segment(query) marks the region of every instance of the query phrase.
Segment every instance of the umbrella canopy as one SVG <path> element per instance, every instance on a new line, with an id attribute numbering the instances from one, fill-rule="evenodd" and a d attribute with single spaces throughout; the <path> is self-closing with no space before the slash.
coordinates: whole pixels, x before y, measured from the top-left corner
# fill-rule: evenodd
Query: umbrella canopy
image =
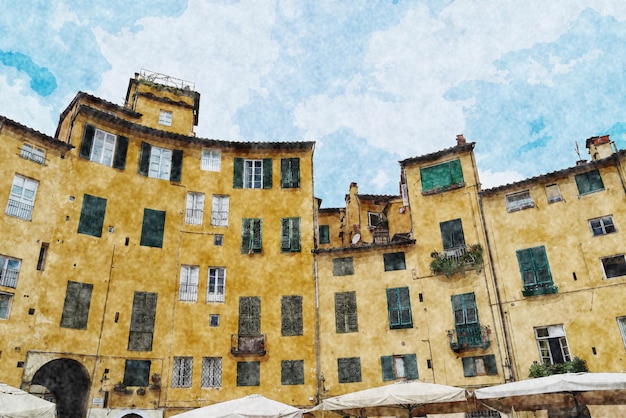
<path id="1" fill-rule="evenodd" d="M 0 382 L 0 418 L 52 418 L 56 417 L 56 405 L 22 390 Z"/>
<path id="2" fill-rule="evenodd" d="M 546 409 L 560 409 L 579 408 L 585 405 L 613 405 L 626 404 L 626 373 L 568 373 L 566 374 L 559 374 L 488 387 L 475 390 L 474 395 L 480 402 L 501 412 L 512 411 L 510 409 L 532 411 Z"/>
<path id="3" fill-rule="evenodd" d="M 468 407 L 465 389 L 443 385 L 426 383 L 418 381 L 410 382 L 401 382 L 373 388 L 325 399 L 316 407 L 308 411 L 314 413 L 318 411 L 332 411 L 341 415 L 370 416 L 390 416 L 405 415 L 410 416 L 423 415 L 430 413 L 468 412 Z"/>
<path id="4" fill-rule="evenodd" d="M 175 417 L 186 418 L 198 418 L 202 417 L 221 418 L 302 418 L 302 410 L 283 403 L 266 398 L 258 394 L 254 394 L 245 397 L 200 408 L 180 414 L 175 415 Z"/>

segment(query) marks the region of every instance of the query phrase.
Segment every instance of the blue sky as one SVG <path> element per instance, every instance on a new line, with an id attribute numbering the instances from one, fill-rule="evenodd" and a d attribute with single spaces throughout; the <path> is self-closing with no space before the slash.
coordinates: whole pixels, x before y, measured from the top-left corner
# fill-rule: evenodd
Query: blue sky
<path id="1" fill-rule="evenodd" d="M 121 105 L 129 79 L 142 68 L 193 82 L 202 95 L 197 136 L 225 140 L 282 141 L 315 140 L 315 192 L 325 207 L 340 207 L 352 181 L 358 183 L 361 194 L 398 194 L 399 160 L 454 146 L 457 133 L 474 142 L 482 187 L 490 187 L 575 165 L 575 141 L 585 154 L 584 141 L 591 136 L 609 134 L 620 149 L 626 148 L 626 10 L 621 0 L 485 1 L 452 0 L 256 1 L 110 0 L 106 2 L 24 0 L 5 4 L 0 15 L 0 114 L 52 136 L 60 113 L 78 91 L 85 91 Z"/>

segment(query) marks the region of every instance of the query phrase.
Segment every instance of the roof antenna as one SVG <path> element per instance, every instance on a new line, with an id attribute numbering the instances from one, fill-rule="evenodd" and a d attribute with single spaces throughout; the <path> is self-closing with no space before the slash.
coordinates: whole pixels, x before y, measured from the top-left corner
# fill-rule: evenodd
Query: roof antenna
<path id="1" fill-rule="evenodd" d="M 586 161 L 582 159 L 579 148 L 578 142 L 576 140 L 575 143 L 575 151 L 578 156 L 578 160 L 576 164 L 576 165 L 580 165 L 585 163 Z"/>

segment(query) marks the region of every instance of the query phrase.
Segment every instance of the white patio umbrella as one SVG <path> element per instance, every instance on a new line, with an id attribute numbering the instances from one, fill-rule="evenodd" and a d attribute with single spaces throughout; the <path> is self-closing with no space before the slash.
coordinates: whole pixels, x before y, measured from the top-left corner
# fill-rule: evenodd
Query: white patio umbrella
<path id="1" fill-rule="evenodd" d="M 400 382 L 392 384 L 363 390 L 325 399 L 317 406 L 307 411 L 321 417 L 324 411 L 331 411 L 340 415 L 350 415 L 362 417 L 373 416 L 393 416 L 404 415 L 410 417 L 434 413 L 469 412 L 465 389 L 443 385 L 426 383 L 418 381 Z"/>
<path id="2" fill-rule="evenodd" d="M 56 405 L 22 390 L 0 382 L 0 418 L 52 418 L 56 417 Z"/>
<path id="3" fill-rule="evenodd" d="M 253 394 L 248 396 L 203 407 L 180 414 L 175 415 L 175 417 L 184 418 L 199 418 L 203 417 L 218 418 L 302 418 L 302 410 L 280 402 L 266 398 L 259 394 Z"/>
<path id="4" fill-rule="evenodd" d="M 474 390 L 474 397 L 483 404 L 502 412 L 509 412 L 513 409 L 519 411 L 554 410 L 575 410 L 579 413 L 584 410 L 586 405 L 626 405 L 626 373 L 566 373 L 508 383 Z"/>

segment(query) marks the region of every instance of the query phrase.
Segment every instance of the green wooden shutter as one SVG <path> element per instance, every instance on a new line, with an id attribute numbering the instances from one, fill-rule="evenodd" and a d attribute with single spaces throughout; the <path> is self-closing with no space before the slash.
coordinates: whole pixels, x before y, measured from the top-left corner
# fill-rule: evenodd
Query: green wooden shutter
<path id="1" fill-rule="evenodd" d="M 302 296 L 283 296 L 281 299 L 281 332 L 283 336 L 293 336 L 302 335 L 303 328 L 302 319 Z"/>
<path id="2" fill-rule="evenodd" d="M 400 324 L 400 312 L 398 304 L 397 289 L 388 288 L 386 291 L 388 312 L 389 322 L 390 328 L 393 329 Z"/>
<path id="3" fill-rule="evenodd" d="M 390 329 L 412 328 L 412 316 L 410 304 L 410 296 L 408 287 L 404 287 L 400 288 L 392 288 L 386 289 L 389 321 Z"/>
<path id="4" fill-rule="evenodd" d="M 239 329 L 238 334 L 243 335 L 260 335 L 260 329 L 261 302 L 259 297 L 240 297 L 239 304 Z"/>
<path id="5" fill-rule="evenodd" d="M 484 362 L 487 376 L 488 375 L 498 375 L 496 360 L 494 353 L 490 355 L 487 355 L 483 357 Z"/>
<path id="6" fill-rule="evenodd" d="M 148 176 L 150 160 L 151 152 L 151 147 L 150 143 L 142 142 L 141 147 L 141 151 L 138 170 L 139 175 Z"/>
<path id="7" fill-rule="evenodd" d="M 252 238 L 251 243 L 252 249 L 254 253 L 261 253 L 262 249 L 262 219 L 252 219 Z"/>
<path id="8" fill-rule="evenodd" d="M 406 378 L 412 380 L 419 378 L 418 371 L 417 359 L 415 354 L 408 354 L 404 356 L 404 364 L 405 368 Z"/>
<path id="9" fill-rule="evenodd" d="M 281 251 L 285 252 L 291 250 L 291 223 L 289 218 L 282 218 L 281 221 Z"/>
<path id="10" fill-rule="evenodd" d="M 318 227 L 319 235 L 319 243 L 322 244 L 326 244 L 330 243 L 330 230 L 329 225 L 321 225 Z"/>
<path id="11" fill-rule="evenodd" d="M 65 300 L 60 324 L 61 327 L 70 328 L 74 328 L 76 314 L 78 301 L 81 285 L 81 283 L 70 281 L 68 281 L 67 284 Z"/>
<path id="12" fill-rule="evenodd" d="M 476 324 L 479 322 L 478 319 L 477 308 L 475 299 L 475 295 L 472 291 L 471 293 L 462 294 L 463 298 L 464 306 L 466 322 L 468 324 Z"/>
<path id="13" fill-rule="evenodd" d="M 182 150 L 173 149 L 172 152 L 172 162 L 170 174 L 170 181 L 175 182 L 180 182 L 181 180 L 182 174 L 183 154 Z"/>
<path id="14" fill-rule="evenodd" d="M 524 287 L 525 286 L 530 286 L 536 284 L 536 279 L 535 272 L 532 255 L 532 249 L 517 250 L 516 253 Z"/>
<path id="15" fill-rule="evenodd" d="M 356 296 L 356 292 L 341 292 L 339 293 L 335 293 L 335 307 L 336 333 L 358 332 L 358 320 Z"/>
<path id="16" fill-rule="evenodd" d="M 78 228 L 78 233 L 84 234 L 96 237 L 101 237 L 105 213 L 106 211 L 107 199 L 97 197 L 86 194 L 84 194 L 83 202 L 81 212 Z"/>
<path id="17" fill-rule="evenodd" d="M 604 190 L 604 185 L 599 170 L 595 170 L 587 174 L 589 174 L 589 179 L 590 187 L 592 191 L 600 190 Z"/>
<path id="18" fill-rule="evenodd" d="M 123 384 L 127 386 L 147 386 L 149 383 L 149 381 L 151 361 L 147 360 L 126 360 L 125 365 Z"/>
<path id="19" fill-rule="evenodd" d="M 453 312 L 454 317 L 455 325 L 462 325 L 466 322 L 464 309 L 463 306 L 463 295 L 452 295 L 451 300 Z"/>
<path id="20" fill-rule="evenodd" d="M 465 182 L 464 181 L 461 163 L 459 159 L 450 162 L 449 165 L 450 172 L 451 184 L 456 184 Z"/>
<path id="21" fill-rule="evenodd" d="M 113 167 L 117 169 L 125 169 L 127 151 L 128 147 L 128 138 L 124 136 L 118 136 L 117 138 L 115 152 L 114 154 Z"/>
<path id="22" fill-rule="evenodd" d="M 281 385 L 293 385 L 304 384 L 304 360 L 282 360 L 281 363 Z"/>
<path id="23" fill-rule="evenodd" d="M 358 316 L 357 311 L 356 292 L 348 292 L 346 300 L 346 308 L 348 332 L 358 332 Z"/>
<path id="24" fill-rule="evenodd" d="M 244 158 L 234 158 L 233 173 L 233 188 L 237 188 L 239 189 L 243 188 L 244 176 Z"/>
<path id="25" fill-rule="evenodd" d="M 242 221 L 242 232 L 241 253 L 246 254 L 250 252 L 251 248 L 251 219 L 243 218 Z"/>
<path id="26" fill-rule="evenodd" d="M 281 160 L 281 188 L 295 188 L 299 187 L 300 183 L 300 158 L 286 158 Z"/>
<path id="27" fill-rule="evenodd" d="M 129 335 L 128 350 L 135 351 L 151 351 L 155 320 L 156 316 L 157 294 L 149 292 L 135 292 L 133 302 Z"/>
<path id="28" fill-rule="evenodd" d="M 474 361 L 474 357 L 463 357 L 462 359 L 464 374 L 465 377 L 469 377 L 476 376 L 476 373 Z"/>
<path id="29" fill-rule="evenodd" d="M 255 361 L 253 362 L 237 362 L 237 386 L 260 386 L 260 362 Z"/>
<path id="30" fill-rule="evenodd" d="M 92 293 L 93 285 L 86 283 L 82 283 L 79 294 L 76 315 L 75 328 L 80 329 L 86 329 L 87 327 L 90 305 Z"/>
<path id="31" fill-rule="evenodd" d="M 301 248 L 300 243 L 300 218 L 292 218 L 291 223 L 291 239 L 292 251 L 300 251 Z"/>
<path id="32" fill-rule="evenodd" d="M 412 315 L 410 301 L 410 295 L 408 287 L 403 287 L 398 289 L 400 306 L 400 312 L 401 328 L 408 328 L 412 327 Z"/>
<path id="33" fill-rule="evenodd" d="M 531 248 L 533 262 L 537 280 L 537 284 L 541 284 L 544 285 L 553 283 L 546 253 L 544 245 L 540 247 Z"/>
<path id="34" fill-rule="evenodd" d="M 149 209 L 144 209 L 144 214 L 140 244 L 142 246 L 162 248 L 164 232 L 166 213 L 165 211 L 161 211 Z"/>
<path id="35" fill-rule="evenodd" d="M 95 127 L 86 123 L 79 154 L 80 158 L 90 159 L 93 144 L 93 140 L 95 133 Z"/>
<path id="36" fill-rule="evenodd" d="M 381 356 L 382 379 L 384 381 L 395 380 L 396 376 L 395 375 L 395 371 L 393 361 L 393 356 Z"/>
<path id="37" fill-rule="evenodd" d="M 395 253 L 391 253 L 383 254 L 384 264 L 384 271 L 406 270 L 405 260 L 405 256 L 404 252 L 397 252 Z"/>
<path id="38" fill-rule="evenodd" d="M 347 332 L 344 309 L 345 301 L 345 293 L 335 293 L 335 309 L 336 331 L 338 333 L 343 333 Z"/>
<path id="39" fill-rule="evenodd" d="M 270 158 L 265 158 L 267 159 L 263 159 L 262 165 L 263 175 L 263 189 L 271 189 L 272 187 L 272 159 Z"/>

